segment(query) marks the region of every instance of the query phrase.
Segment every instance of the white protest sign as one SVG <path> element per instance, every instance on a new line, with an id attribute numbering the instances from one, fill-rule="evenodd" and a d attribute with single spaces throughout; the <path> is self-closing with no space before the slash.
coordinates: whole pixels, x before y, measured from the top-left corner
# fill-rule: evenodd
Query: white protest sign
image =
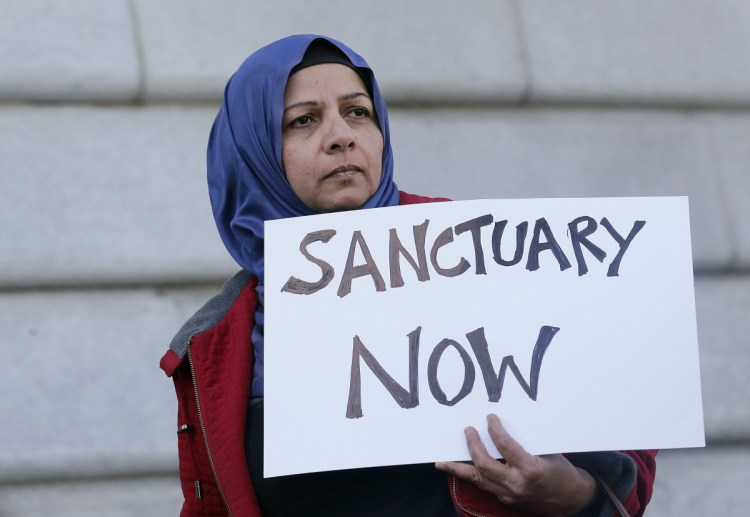
<path id="1" fill-rule="evenodd" d="M 265 224 L 265 402 L 264 475 L 268 477 L 307 472 L 386 465 L 470 459 L 462 430 L 473 425 L 495 455 L 486 431 L 486 414 L 498 414 L 511 434 L 532 454 L 704 446 L 704 438 L 687 197 L 491 200 L 421 204 L 272 221 Z"/>

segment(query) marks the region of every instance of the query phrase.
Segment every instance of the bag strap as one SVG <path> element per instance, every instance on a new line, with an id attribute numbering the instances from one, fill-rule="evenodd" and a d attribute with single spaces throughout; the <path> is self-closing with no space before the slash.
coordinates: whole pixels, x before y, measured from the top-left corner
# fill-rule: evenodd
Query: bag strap
<path id="1" fill-rule="evenodd" d="M 592 471 L 588 471 L 596 481 L 597 485 L 605 494 L 616 510 L 618 515 L 621 517 L 631 517 L 627 510 L 611 488 L 598 473 Z"/>

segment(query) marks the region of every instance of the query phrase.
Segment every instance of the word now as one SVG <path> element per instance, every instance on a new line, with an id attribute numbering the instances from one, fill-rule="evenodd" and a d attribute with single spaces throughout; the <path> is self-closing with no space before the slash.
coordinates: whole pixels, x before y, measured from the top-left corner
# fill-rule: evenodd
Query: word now
<path id="1" fill-rule="evenodd" d="M 607 277 L 618 276 L 621 262 L 632 241 L 646 223 L 636 219 L 626 237 L 622 236 L 605 217 L 598 224 L 591 216 L 580 216 L 567 225 L 567 234 L 571 242 L 579 276 L 586 274 L 588 269 L 583 251 L 583 247 L 601 263 L 608 254 L 589 239 L 601 224 L 618 247 L 618 251 L 610 263 L 607 272 Z M 471 235 L 474 249 L 475 275 L 485 275 L 486 269 L 481 234 L 482 228 L 493 224 L 493 216 L 487 214 L 444 229 L 436 238 L 430 248 L 429 260 L 433 270 L 440 276 L 453 277 L 466 273 L 472 264 L 463 256 L 456 265 L 445 267 L 438 263 L 438 251 L 455 240 L 453 236 L 467 232 Z M 389 229 L 389 263 L 391 288 L 403 287 L 404 281 L 401 272 L 401 260 L 402 256 L 416 272 L 417 279 L 422 282 L 430 280 L 426 249 L 426 237 L 429 218 L 421 224 L 413 226 L 413 235 L 417 259 L 404 247 L 395 228 Z M 370 275 L 377 292 L 386 291 L 385 281 L 360 230 L 354 230 L 348 255 L 337 293 L 340 298 L 350 293 L 353 279 Z M 316 281 L 308 281 L 291 276 L 282 288 L 282 292 L 309 295 L 324 289 L 334 279 L 335 271 L 331 264 L 309 253 L 308 246 L 315 242 L 328 243 L 336 234 L 336 230 L 326 229 L 308 233 L 300 242 L 299 249 L 302 255 L 321 269 L 321 277 Z M 570 268 L 571 264 L 545 218 L 535 220 L 532 236 L 529 243 L 525 268 L 531 272 L 539 269 L 539 255 L 545 251 L 550 252 L 559 264 L 560 272 Z M 514 266 L 522 261 L 529 227 L 529 221 L 522 222 L 515 227 L 515 251 L 512 258 L 502 257 L 501 244 L 508 220 L 494 222 L 491 241 L 494 262 L 502 266 Z M 364 258 L 364 264 L 354 265 L 354 258 L 358 248 Z"/>
<path id="2" fill-rule="evenodd" d="M 418 363 L 421 326 L 408 334 L 409 366 L 409 390 L 405 389 L 389 375 L 356 335 L 353 340 L 352 360 L 346 418 L 352 419 L 362 417 L 360 359 L 362 359 L 400 407 L 407 409 L 417 407 L 419 403 L 418 376 Z M 462 345 L 455 341 L 447 338 L 439 342 L 429 356 L 427 371 L 429 388 L 436 401 L 442 405 L 453 406 L 469 394 L 473 389 L 475 378 L 475 367 L 469 355 Z M 503 357 L 499 370 L 495 373 L 482 326 L 466 335 L 481 370 L 489 402 L 496 402 L 500 400 L 508 367 L 530 399 L 536 401 L 538 392 L 539 374 L 543 357 L 555 334 L 560 330 L 558 327 L 542 326 L 532 353 L 529 382 L 524 379 L 512 356 Z M 464 378 L 460 391 L 450 400 L 441 388 L 437 375 L 438 366 L 443 354 L 448 347 L 454 347 L 459 354 L 464 367 Z"/>

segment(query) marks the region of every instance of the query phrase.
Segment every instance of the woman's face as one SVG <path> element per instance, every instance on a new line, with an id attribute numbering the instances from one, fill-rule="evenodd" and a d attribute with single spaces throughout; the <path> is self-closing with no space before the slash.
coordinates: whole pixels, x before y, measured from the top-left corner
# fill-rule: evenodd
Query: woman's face
<path id="1" fill-rule="evenodd" d="M 372 101 L 362 80 L 351 68 L 340 64 L 319 64 L 302 69 L 290 77 L 285 90 L 282 126 L 282 163 L 289 183 L 296 194 L 308 207 L 319 212 L 328 212 L 360 208 L 376 191 L 380 182 L 383 150 L 383 139 L 376 119 Z"/>

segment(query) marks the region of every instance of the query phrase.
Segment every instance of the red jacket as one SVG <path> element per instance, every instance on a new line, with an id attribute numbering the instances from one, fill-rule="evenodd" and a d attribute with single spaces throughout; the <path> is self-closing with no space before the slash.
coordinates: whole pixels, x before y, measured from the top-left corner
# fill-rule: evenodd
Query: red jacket
<path id="1" fill-rule="evenodd" d="M 173 378 L 178 404 L 178 439 L 179 471 L 184 498 L 181 517 L 208 516 L 260 517 L 261 513 L 251 481 L 245 453 L 245 426 L 248 407 L 253 357 L 251 337 L 257 298 L 255 288 L 257 281 L 249 272 L 241 271 L 226 283 L 220 292 L 191 318 L 174 338 L 160 365 L 167 375 Z M 655 450 L 567 455 L 572 462 L 598 471 L 608 481 L 632 515 L 641 515 L 651 496 L 655 470 Z M 508 517 L 530 515 L 501 504 L 495 497 L 471 484 L 449 476 L 448 486 L 457 508 L 465 516 Z M 445 200 L 412 195 L 401 192 L 400 204 L 410 204 Z M 612 508 L 605 506 L 600 515 L 612 515 Z"/>

